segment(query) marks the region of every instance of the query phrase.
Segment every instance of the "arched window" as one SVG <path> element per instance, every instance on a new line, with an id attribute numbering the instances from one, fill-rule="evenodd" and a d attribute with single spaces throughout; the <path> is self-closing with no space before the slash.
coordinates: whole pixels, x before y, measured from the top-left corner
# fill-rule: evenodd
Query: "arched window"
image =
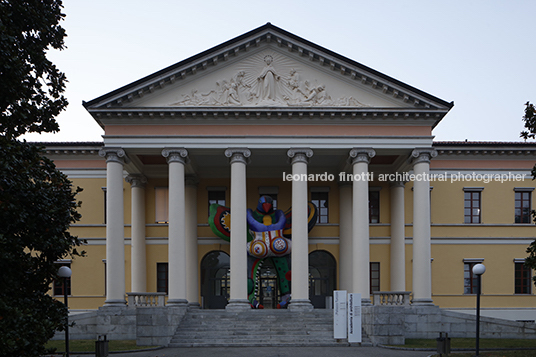
<path id="1" fill-rule="evenodd" d="M 222 251 L 213 251 L 206 254 L 201 263 L 201 285 L 202 307 L 208 309 L 223 309 L 227 305 L 230 292 L 230 279 L 229 275 L 230 261 L 229 255 Z"/>
<path id="2" fill-rule="evenodd" d="M 315 308 L 326 308 L 326 301 L 328 298 L 333 296 L 333 292 L 336 288 L 336 262 L 334 257 L 328 252 L 320 250 L 309 253 L 309 297 L 312 303 Z"/>

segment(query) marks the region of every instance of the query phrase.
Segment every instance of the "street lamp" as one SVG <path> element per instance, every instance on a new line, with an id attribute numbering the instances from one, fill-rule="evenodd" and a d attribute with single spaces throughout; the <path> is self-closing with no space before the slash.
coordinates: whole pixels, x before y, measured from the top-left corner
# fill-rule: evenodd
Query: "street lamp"
<path id="1" fill-rule="evenodd" d="M 58 270 L 58 276 L 63 279 L 64 304 L 68 310 L 68 304 L 67 283 L 66 285 L 67 279 L 71 277 L 72 272 L 70 268 L 66 266 L 61 266 Z M 65 329 L 65 339 L 66 357 L 69 357 L 69 342 L 68 319 L 68 314 L 67 317 Z"/>
<path id="2" fill-rule="evenodd" d="M 482 264 L 475 264 L 472 269 L 473 274 L 477 276 L 477 280 L 478 284 L 477 291 L 476 314 L 476 352 L 475 356 L 479 356 L 479 346 L 480 324 L 480 308 L 481 282 L 481 276 L 486 272 L 486 267 Z"/>

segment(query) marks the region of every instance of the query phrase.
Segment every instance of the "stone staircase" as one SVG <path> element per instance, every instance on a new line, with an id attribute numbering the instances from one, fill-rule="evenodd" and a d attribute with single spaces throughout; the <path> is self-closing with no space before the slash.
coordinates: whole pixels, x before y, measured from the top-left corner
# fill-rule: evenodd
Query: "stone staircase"
<path id="1" fill-rule="evenodd" d="M 248 310 L 241 312 L 231 312 L 224 310 L 204 310 L 199 309 L 188 311 L 178 327 L 168 347 L 208 347 L 231 346 L 241 347 L 264 346 L 348 346 L 348 342 L 344 340 L 333 340 L 333 311 L 320 309 L 309 312 L 292 312 L 288 310 Z M 363 334 L 363 345 L 372 345 L 367 336 Z"/>

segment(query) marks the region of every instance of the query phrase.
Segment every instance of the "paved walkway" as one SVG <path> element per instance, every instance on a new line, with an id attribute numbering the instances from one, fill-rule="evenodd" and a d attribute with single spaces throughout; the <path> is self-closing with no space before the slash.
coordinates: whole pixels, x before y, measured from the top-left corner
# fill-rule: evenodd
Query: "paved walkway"
<path id="1" fill-rule="evenodd" d="M 182 357 L 313 357 L 409 357 L 426 357 L 434 354 L 434 351 L 418 351 L 396 350 L 377 347 L 205 347 L 201 348 L 165 348 L 152 351 L 142 352 L 116 353 L 108 355 L 111 357 L 173 357 L 177 356 Z M 87 357 L 91 355 L 75 355 L 71 354 L 72 357 Z"/>

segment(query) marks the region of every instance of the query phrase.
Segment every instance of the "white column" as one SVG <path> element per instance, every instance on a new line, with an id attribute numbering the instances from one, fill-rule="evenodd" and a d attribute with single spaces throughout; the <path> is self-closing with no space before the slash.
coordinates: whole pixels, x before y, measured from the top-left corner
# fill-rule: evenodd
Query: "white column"
<path id="1" fill-rule="evenodd" d="M 437 156 L 437 152 L 431 148 L 417 148 L 412 152 L 413 162 L 413 168 L 415 176 L 414 187 L 413 228 L 413 296 L 412 304 L 417 305 L 433 305 L 431 294 L 431 256 L 430 199 L 429 172 L 431 158 Z"/>
<path id="2" fill-rule="evenodd" d="M 246 309 L 251 309 L 247 296 L 247 220 L 246 216 L 247 212 L 246 187 L 246 166 L 251 153 L 249 149 L 243 148 L 230 148 L 225 151 L 225 156 L 230 158 L 231 172 L 231 193 L 230 207 L 231 213 L 230 260 L 230 300 L 227 309 L 231 311 Z"/>
<path id="3" fill-rule="evenodd" d="M 162 150 L 162 155 L 167 158 L 167 162 L 169 167 L 169 194 L 168 257 L 168 297 L 167 306 L 173 306 L 186 307 L 188 303 L 186 289 L 186 246 L 185 223 L 185 165 L 187 162 L 188 151 L 183 148 L 170 148 Z"/>
<path id="4" fill-rule="evenodd" d="M 145 217 L 145 185 L 147 181 L 146 177 L 140 174 L 132 174 L 126 177 L 126 181 L 131 184 L 131 292 L 137 292 L 142 293 L 146 292 L 146 235 L 145 228 L 146 224 Z"/>
<path id="5" fill-rule="evenodd" d="M 291 262 L 291 293 L 290 310 L 312 310 L 313 307 L 309 299 L 309 279 L 308 246 L 308 203 L 307 180 L 292 180 L 292 239 Z M 291 160 L 293 176 L 303 177 L 307 175 L 307 169 L 308 159 L 313 156 L 313 151 L 308 148 L 292 148 L 288 150 L 287 154 Z"/>
<path id="6" fill-rule="evenodd" d="M 370 253 L 369 230 L 369 200 L 368 193 L 371 176 L 368 170 L 368 166 L 371 158 L 375 156 L 375 150 L 368 148 L 355 148 L 350 151 L 353 168 L 353 189 L 352 218 L 353 216 L 352 237 L 353 272 L 352 288 L 354 293 L 360 293 L 363 305 L 368 305 L 371 303 L 370 296 Z"/>
<path id="7" fill-rule="evenodd" d="M 125 152 L 120 148 L 104 148 L 99 151 L 99 155 L 106 158 L 107 170 L 106 209 L 106 298 L 104 306 L 125 306 L 125 266 L 124 235 L 123 166 L 125 162 Z"/>
<path id="8" fill-rule="evenodd" d="M 186 239 L 186 255 L 187 259 L 186 263 L 187 267 L 187 298 L 190 307 L 196 308 L 200 307 L 199 300 L 199 294 L 198 279 L 199 275 L 198 252 L 197 215 L 197 186 L 198 180 L 194 177 L 190 176 L 186 176 L 186 189 L 185 193 L 186 215 L 185 229 Z"/>
<path id="9" fill-rule="evenodd" d="M 390 266 L 390 291 L 406 291 L 405 276 L 405 235 L 404 194 L 404 187 L 405 183 L 401 181 L 391 182 L 390 190 L 391 196 L 391 219 Z"/>
<path id="10" fill-rule="evenodd" d="M 340 182 L 339 187 L 339 200 L 340 204 L 339 215 L 339 288 L 341 290 L 353 291 L 352 284 L 352 185 L 348 182 Z"/>

